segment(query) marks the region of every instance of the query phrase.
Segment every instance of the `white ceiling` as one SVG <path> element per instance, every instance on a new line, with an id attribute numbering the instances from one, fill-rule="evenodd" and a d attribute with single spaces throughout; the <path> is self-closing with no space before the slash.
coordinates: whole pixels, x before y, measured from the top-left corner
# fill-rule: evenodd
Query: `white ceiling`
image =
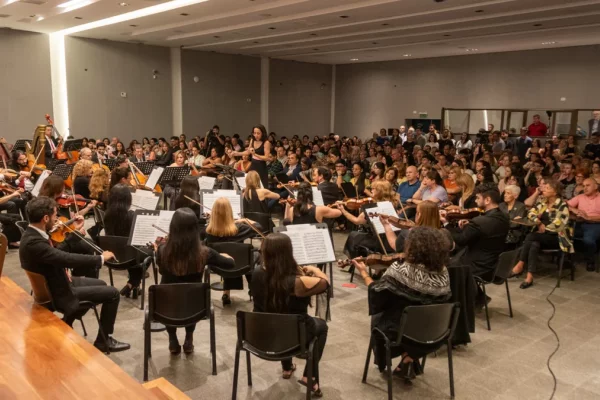
<path id="1" fill-rule="evenodd" d="M 75 36 L 185 48 L 332 64 L 354 63 L 532 49 L 600 44 L 600 0 L 447 0 L 439 2 L 432 0 L 210 0 L 168 11 L 77 33 Z M 71 11 L 56 7 L 66 0 L 0 0 L 0 26 L 49 33 L 163 3 L 169 1 L 141 0 L 88 0 L 89 5 Z"/>

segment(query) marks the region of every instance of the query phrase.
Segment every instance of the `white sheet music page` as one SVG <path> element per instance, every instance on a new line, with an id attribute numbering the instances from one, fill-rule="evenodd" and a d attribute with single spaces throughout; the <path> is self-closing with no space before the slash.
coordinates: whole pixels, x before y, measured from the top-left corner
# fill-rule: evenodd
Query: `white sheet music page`
<path id="1" fill-rule="evenodd" d="M 246 174 L 243 176 L 236 176 L 235 178 L 240 188 L 240 190 L 244 190 L 246 187 Z M 264 187 L 261 180 L 260 182 L 259 180 L 260 188 L 264 188 Z"/>
<path id="2" fill-rule="evenodd" d="M 293 247 L 293 254 L 296 261 L 299 265 L 305 265 L 332 262 L 336 260 L 328 229 L 318 229 L 314 226 L 305 229 L 301 228 L 297 229 L 288 230 L 281 232 L 289 236 Z M 296 227 L 299 225 L 287 225 L 286 230 L 293 226 Z"/>
<path id="3" fill-rule="evenodd" d="M 383 202 L 377 202 L 375 207 L 372 207 L 365 210 L 369 213 L 375 213 L 388 215 L 394 217 L 398 217 L 395 209 L 392 203 L 388 201 Z M 385 231 L 378 217 L 369 217 L 372 222 L 372 224 L 378 234 L 384 234 Z M 400 229 L 392 225 L 391 224 L 392 231 L 399 231 Z"/>
<path id="4" fill-rule="evenodd" d="M 314 205 L 319 206 L 325 206 L 321 191 L 315 186 L 312 186 L 313 200 Z M 299 190 L 293 190 L 294 196 L 297 197 L 298 191 Z"/>
<path id="5" fill-rule="evenodd" d="M 212 177 L 204 176 L 199 178 L 198 177 L 199 189 L 202 190 L 212 190 L 214 187 L 215 182 L 216 178 Z"/>
<path id="6" fill-rule="evenodd" d="M 157 237 L 156 230 L 152 225 L 157 223 L 159 216 L 153 215 L 139 215 L 136 217 L 134 229 L 132 236 L 131 245 L 134 246 L 145 246 L 149 243 L 154 243 Z M 159 235 L 164 236 L 164 234 Z"/>
<path id="7" fill-rule="evenodd" d="M 155 195 L 153 192 L 145 190 L 138 190 L 134 193 L 132 193 L 132 207 L 135 211 L 135 209 L 151 210 L 155 210 L 158 204 L 160 197 Z"/>
<path id="8" fill-rule="evenodd" d="M 46 179 L 51 173 L 52 172 L 48 170 L 44 170 L 38 179 L 34 187 L 31 192 L 31 194 L 35 197 L 37 197 L 41 188 L 43 183 Z"/>
<path id="9" fill-rule="evenodd" d="M 155 225 L 167 232 L 169 232 L 170 224 L 172 219 L 175 212 L 176 211 L 171 211 L 161 210 L 157 221 Z M 164 237 L 165 233 L 157 229 L 156 232 L 157 237 Z"/>
<path id="10" fill-rule="evenodd" d="M 216 190 L 211 193 L 203 192 L 202 199 L 202 204 L 212 210 L 214 202 L 219 198 L 224 197 L 228 199 L 232 207 L 234 218 L 241 218 L 241 196 L 237 191 L 233 190 Z"/>
<path id="11" fill-rule="evenodd" d="M 164 171 L 164 167 L 158 167 L 154 168 L 147 180 L 145 186 L 150 189 L 154 189 Z"/>

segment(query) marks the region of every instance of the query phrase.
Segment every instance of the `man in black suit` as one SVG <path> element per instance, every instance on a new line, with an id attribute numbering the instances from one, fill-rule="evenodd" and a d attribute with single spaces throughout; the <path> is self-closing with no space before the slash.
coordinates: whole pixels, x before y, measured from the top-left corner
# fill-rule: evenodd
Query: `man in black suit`
<path id="1" fill-rule="evenodd" d="M 486 280 L 490 280 L 496 267 L 499 256 L 505 249 L 505 242 L 509 229 L 509 217 L 500 211 L 498 205 L 501 201 L 501 196 L 497 189 L 490 185 L 482 184 L 475 189 L 477 207 L 484 210 L 483 214 L 469 221 L 465 220 L 459 221 L 459 228 L 450 230 L 456 246 L 465 248 L 459 259 L 455 261 L 458 265 L 470 265 L 473 275 L 478 276 Z M 483 305 L 483 293 L 480 292 L 477 301 L 477 305 Z"/>
<path id="2" fill-rule="evenodd" d="M 29 226 L 22 238 L 19 250 L 20 263 L 23 269 L 44 275 L 56 306 L 64 315 L 63 320 L 71 327 L 74 320 L 83 314 L 79 306 L 79 301 L 91 301 L 102 305 L 100 321 L 104 333 L 108 340 L 108 349 L 99 331 L 94 344 L 99 350 L 115 352 L 129 349 L 131 345 L 115 340 L 112 335 L 120 297 L 117 289 L 98 279 L 79 277 L 71 277 L 70 270 L 75 267 L 94 268 L 100 268 L 106 260 L 114 258 L 113 252 L 106 251 L 101 255 L 72 254 L 63 250 L 79 238 L 72 233 L 64 244 L 54 248 L 47 232 L 57 223 L 57 206 L 54 200 L 47 197 L 42 196 L 34 199 L 27 204 L 27 211 L 30 222 Z M 73 230 L 81 230 L 84 223 L 83 217 L 78 217 L 72 225 Z"/>
<path id="3" fill-rule="evenodd" d="M 332 204 L 337 201 L 342 199 L 341 192 L 339 188 L 335 183 L 331 182 L 331 174 L 330 170 L 326 167 L 321 166 L 313 169 L 313 181 L 317 183 L 317 188 L 322 194 L 323 200 L 326 205 Z"/>
<path id="4" fill-rule="evenodd" d="M 56 140 L 53 137 L 53 127 L 52 125 L 48 125 L 45 129 L 45 134 L 46 144 L 44 148 L 45 158 L 49 159 L 53 158 L 56 152 L 58 144 Z"/>
<path id="5" fill-rule="evenodd" d="M 600 110 L 594 110 L 592 114 L 593 118 L 588 121 L 589 129 L 588 134 L 588 138 L 591 138 L 593 134 L 600 134 Z"/>
<path id="6" fill-rule="evenodd" d="M 133 156 L 129 158 L 130 161 L 135 163 L 140 162 L 144 162 L 146 161 L 143 150 L 142 146 L 138 144 L 139 145 L 135 145 L 134 152 Z"/>

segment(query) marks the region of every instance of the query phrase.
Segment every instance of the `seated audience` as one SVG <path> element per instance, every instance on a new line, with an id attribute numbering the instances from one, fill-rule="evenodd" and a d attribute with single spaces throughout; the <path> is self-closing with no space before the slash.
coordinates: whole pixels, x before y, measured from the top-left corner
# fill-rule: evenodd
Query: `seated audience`
<path id="1" fill-rule="evenodd" d="M 590 178 L 584 180 L 583 184 L 584 188 L 583 194 L 581 194 L 568 201 L 569 209 L 578 219 L 575 225 L 575 237 L 582 237 L 584 253 L 587 264 L 587 270 L 591 271 L 595 270 L 595 259 L 598 248 L 598 242 L 600 239 L 600 196 L 598 190 L 598 183 L 594 180 Z"/>

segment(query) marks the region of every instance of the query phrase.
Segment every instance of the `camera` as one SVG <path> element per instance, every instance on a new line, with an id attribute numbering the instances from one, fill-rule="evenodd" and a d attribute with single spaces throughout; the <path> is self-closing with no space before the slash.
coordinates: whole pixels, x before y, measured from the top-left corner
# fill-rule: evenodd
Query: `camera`
<path id="1" fill-rule="evenodd" d="M 475 143 L 484 145 L 489 144 L 489 137 L 490 131 L 488 131 L 483 128 L 481 128 L 476 135 L 477 138 Z"/>

